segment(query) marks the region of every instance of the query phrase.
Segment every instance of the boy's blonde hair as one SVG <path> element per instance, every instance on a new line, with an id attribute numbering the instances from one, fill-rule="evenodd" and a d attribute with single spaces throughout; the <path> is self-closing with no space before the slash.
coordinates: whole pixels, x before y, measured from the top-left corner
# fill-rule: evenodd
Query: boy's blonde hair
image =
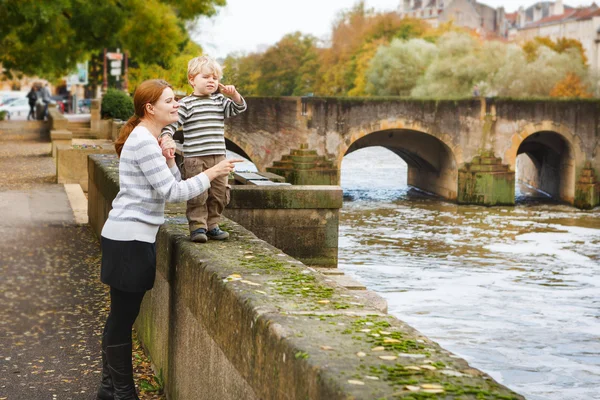
<path id="1" fill-rule="evenodd" d="M 215 74 L 221 79 L 223 74 L 222 68 L 220 64 L 209 56 L 201 56 L 191 59 L 188 63 L 188 69 L 187 73 L 189 79 L 192 79 L 199 74 L 205 71 Z"/>

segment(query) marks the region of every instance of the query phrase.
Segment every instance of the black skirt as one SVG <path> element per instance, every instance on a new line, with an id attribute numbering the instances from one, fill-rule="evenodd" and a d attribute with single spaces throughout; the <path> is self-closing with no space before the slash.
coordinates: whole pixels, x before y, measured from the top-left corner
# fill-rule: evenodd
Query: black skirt
<path id="1" fill-rule="evenodd" d="M 149 243 L 141 241 L 118 241 L 101 237 L 102 258 L 101 269 L 101 281 L 106 284 L 119 290 L 127 292 L 143 292 L 152 289 L 155 280 L 156 270 L 156 247 L 155 243 Z"/>

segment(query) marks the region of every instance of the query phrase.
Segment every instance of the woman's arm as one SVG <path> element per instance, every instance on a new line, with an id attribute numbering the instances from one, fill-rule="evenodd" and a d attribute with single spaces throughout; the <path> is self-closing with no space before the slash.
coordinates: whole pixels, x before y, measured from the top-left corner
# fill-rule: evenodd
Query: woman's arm
<path id="1" fill-rule="evenodd" d="M 139 143 L 135 152 L 138 165 L 151 186 L 168 202 L 179 202 L 188 200 L 197 196 L 210 188 L 210 181 L 218 177 L 225 176 L 234 170 L 234 163 L 244 161 L 239 159 L 228 160 L 224 160 L 215 166 L 189 179 L 177 181 L 174 176 L 173 173 L 165 161 L 157 142 L 149 139 Z"/>

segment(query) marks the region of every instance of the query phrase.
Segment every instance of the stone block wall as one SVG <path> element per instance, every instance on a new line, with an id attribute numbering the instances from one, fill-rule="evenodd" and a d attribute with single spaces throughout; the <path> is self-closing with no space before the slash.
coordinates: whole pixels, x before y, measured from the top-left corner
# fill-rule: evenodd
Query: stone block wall
<path id="1" fill-rule="evenodd" d="M 322 267 L 337 267 L 339 212 L 342 206 L 342 189 L 338 186 L 250 186 L 238 185 L 232 187 L 230 203 L 225 210 L 225 215 L 251 231 L 257 236 L 306 264 Z"/>
<path id="2" fill-rule="evenodd" d="M 227 242 L 211 241 L 202 245 L 189 242 L 186 220 L 179 206 L 167 209 L 167 223 L 161 227 L 157 239 L 157 275 L 154 289 L 147 293 L 136 326 L 139 337 L 148 351 L 156 371 L 164 375 L 166 395 L 171 400 L 306 399 L 317 400 L 393 398 L 411 396 L 417 391 L 420 398 L 440 394 L 447 398 L 477 399 L 482 398 L 524 399 L 439 346 L 405 324 L 370 307 L 367 300 L 339 286 L 313 269 L 290 257 L 232 221 L 227 221 L 231 237 Z M 89 159 L 89 218 L 93 229 L 99 233 L 118 188 L 118 171 L 114 156 L 92 155 Z"/>
<path id="3" fill-rule="evenodd" d="M 84 192 L 88 192 L 88 156 L 91 154 L 114 154 L 115 150 L 112 144 L 103 145 L 97 144 L 92 144 L 84 145 L 57 145 L 56 150 L 57 183 L 75 183 L 79 184 Z"/>

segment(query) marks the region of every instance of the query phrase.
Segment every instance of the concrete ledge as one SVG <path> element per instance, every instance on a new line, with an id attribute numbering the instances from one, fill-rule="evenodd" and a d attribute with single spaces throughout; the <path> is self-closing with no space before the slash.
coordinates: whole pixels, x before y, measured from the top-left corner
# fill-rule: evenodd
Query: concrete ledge
<path id="1" fill-rule="evenodd" d="M 57 146 L 67 146 L 67 147 L 72 145 L 72 133 L 67 130 L 50 130 L 50 137 L 52 144 L 52 157 L 56 158 L 57 150 Z"/>
<path id="2" fill-rule="evenodd" d="M 9 120 L 7 121 L 0 121 L 0 137 L 6 140 L 13 139 L 47 139 L 50 131 L 50 121 L 17 121 Z"/>
<path id="3" fill-rule="evenodd" d="M 57 183 L 75 183 L 80 185 L 84 192 L 88 192 L 88 163 L 87 159 L 89 154 L 115 154 L 114 144 L 105 141 L 77 140 L 71 145 L 59 145 L 53 146 L 56 152 L 57 178 Z"/>
<path id="4" fill-rule="evenodd" d="M 154 289 L 146 295 L 136 328 L 157 370 L 164 375 L 167 395 L 170 400 L 235 399 L 378 399 L 435 397 L 437 392 L 447 399 L 523 399 L 439 346 L 402 322 L 371 307 L 368 299 L 357 294 L 363 291 L 348 291 L 320 273 L 290 257 L 232 221 L 225 221 L 232 237 L 226 242 L 212 241 L 203 245 L 191 243 L 185 218 L 180 212 L 181 204 L 167 210 L 168 222 L 160 229 L 157 240 L 157 275 Z M 107 156 L 93 155 L 89 157 L 90 168 L 89 215 L 94 231 L 99 232 L 118 188 L 114 178 L 115 166 Z"/>
<path id="5" fill-rule="evenodd" d="M 250 208 L 273 209 L 291 208 L 296 209 L 340 209 L 343 204 L 343 192 L 339 186 L 314 185 L 293 186 L 277 186 L 266 190 L 258 187 L 237 185 L 232 187 L 231 200 L 228 207 L 239 209 Z"/>
<path id="6" fill-rule="evenodd" d="M 88 208 L 87 200 L 80 185 L 78 184 L 65 184 L 64 186 L 71 208 L 73 211 L 75 222 L 78 224 L 87 224 L 88 222 L 87 208 Z"/>

